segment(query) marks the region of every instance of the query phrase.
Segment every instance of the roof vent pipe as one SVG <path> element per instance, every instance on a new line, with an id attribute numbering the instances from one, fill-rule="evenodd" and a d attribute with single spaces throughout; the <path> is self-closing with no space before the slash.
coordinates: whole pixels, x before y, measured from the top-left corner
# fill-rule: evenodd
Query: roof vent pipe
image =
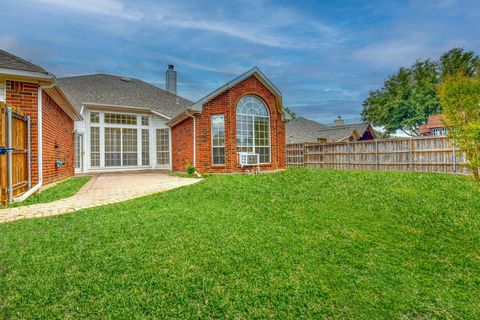
<path id="1" fill-rule="evenodd" d="M 335 126 L 342 126 L 344 125 L 344 121 L 341 116 L 337 116 L 339 117 L 335 120 Z"/>
<path id="2" fill-rule="evenodd" d="M 174 69 L 174 65 L 169 64 L 166 73 L 166 77 L 165 81 L 166 85 L 166 91 L 176 94 L 177 92 L 177 73 Z"/>

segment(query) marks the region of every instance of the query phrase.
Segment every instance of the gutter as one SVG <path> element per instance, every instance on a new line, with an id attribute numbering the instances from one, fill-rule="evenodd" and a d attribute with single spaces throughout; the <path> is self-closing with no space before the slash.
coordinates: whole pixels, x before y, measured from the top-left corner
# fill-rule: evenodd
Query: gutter
<path id="1" fill-rule="evenodd" d="M 55 78 L 53 78 L 53 83 L 44 86 L 40 85 L 38 89 L 37 102 L 37 140 L 38 144 L 37 153 L 38 158 L 37 162 L 38 174 L 38 183 L 22 195 L 18 197 L 13 199 L 13 202 L 19 202 L 24 200 L 37 191 L 42 187 L 43 183 L 43 138 L 42 111 L 43 107 L 42 103 L 43 97 L 43 89 L 52 88 L 57 84 Z"/>
<path id="2" fill-rule="evenodd" d="M 186 110 L 186 115 L 191 117 L 192 119 L 193 117 L 193 166 L 196 167 L 196 120 L 195 116 L 188 113 L 189 109 Z"/>

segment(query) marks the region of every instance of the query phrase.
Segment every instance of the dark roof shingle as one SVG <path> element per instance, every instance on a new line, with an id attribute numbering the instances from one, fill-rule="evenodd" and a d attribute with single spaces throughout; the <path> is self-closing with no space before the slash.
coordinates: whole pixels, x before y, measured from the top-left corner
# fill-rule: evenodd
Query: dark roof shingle
<path id="1" fill-rule="evenodd" d="M 145 82 L 138 79 L 104 74 L 89 75 L 59 78 L 58 83 L 77 110 L 81 110 L 82 104 L 91 103 L 105 104 L 150 109 L 172 118 L 192 105 L 193 102 Z"/>
<path id="2" fill-rule="evenodd" d="M 0 67 L 3 68 L 28 71 L 36 72 L 47 73 L 44 69 L 28 61 L 7 52 L 0 49 Z"/>

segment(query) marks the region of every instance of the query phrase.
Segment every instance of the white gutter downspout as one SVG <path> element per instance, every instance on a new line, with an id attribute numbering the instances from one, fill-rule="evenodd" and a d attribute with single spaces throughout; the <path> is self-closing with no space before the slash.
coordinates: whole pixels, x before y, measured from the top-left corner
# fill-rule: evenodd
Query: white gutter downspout
<path id="1" fill-rule="evenodd" d="M 54 80 L 54 83 L 48 85 L 42 86 L 40 85 L 38 89 L 37 102 L 37 140 L 38 144 L 37 153 L 38 158 L 37 162 L 38 174 L 38 183 L 22 195 L 18 197 L 13 199 L 13 202 L 19 202 L 24 200 L 37 191 L 42 187 L 43 183 L 43 133 L 42 116 L 42 112 L 43 89 L 51 88 L 56 85 L 56 80 Z"/>
<path id="2" fill-rule="evenodd" d="M 192 164 L 195 168 L 196 166 L 196 120 L 195 116 L 192 115 L 188 113 L 188 110 L 186 110 L 186 114 L 189 116 L 193 118 L 193 164 Z"/>

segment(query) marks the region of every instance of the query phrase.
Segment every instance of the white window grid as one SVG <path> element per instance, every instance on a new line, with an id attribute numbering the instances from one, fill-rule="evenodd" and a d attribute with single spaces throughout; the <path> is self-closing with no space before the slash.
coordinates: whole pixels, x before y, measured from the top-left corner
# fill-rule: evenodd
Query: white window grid
<path id="1" fill-rule="evenodd" d="M 144 126 L 149 126 L 149 117 L 147 116 L 141 116 L 141 125 Z"/>
<path id="2" fill-rule="evenodd" d="M 90 127 L 90 163 L 91 167 L 99 167 L 100 165 L 100 128 L 98 127 Z"/>
<path id="3" fill-rule="evenodd" d="M 221 165 L 225 164 L 225 121 L 223 113 L 222 115 L 212 115 L 211 118 L 212 143 L 212 165 Z"/>
<path id="4" fill-rule="evenodd" d="M 142 129 L 142 165 L 145 166 L 149 166 L 150 164 L 150 130 L 146 129 Z"/>
<path id="5" fill-rule="evenodd" d="M 259 164 L 266 164 L 270 163 L 271 146 L 270 145 L 270 119 L 268 110 L 264 103 L 259 99 L 253 96 L 244 96 L 239 102 L 237 106 L 236 120 L 237 140 L 237 152 L 246 152 L 259 154 Z"/>
<path id="6" fill-rule="evenodd" d="M 107 124 L 113 124 L 132 125 L 136 125 L 137 123 L 137 116 L 135 115 L 126 114 L 112 113 L 105 113 L 104 116 L 104 122 Z"/>
<path id="7" fill-rule="evenodd" d="M 90 112 L 90 123 L 99 123 L 100 121 L 100 116 L 98 112 Z"/>
<path id="8" fill-rule="evenodd" d="M 440 130 L 438 128 L 434 128 L 433 131 L 433 135 L 435 136 L 439 136 L 440 134 Z"/>
<path id="9" fill-rule="evenodd" d="M 81 164 L 82 158 L 82 153 L 83 135 L 79 134 L 76 133 L 74 136 L 74 168 L 79 169 L 83 166 Z"/>
<path id="10" fill-rule="evenodd" d="M 156 150 L 157 156 L 157 165 L 168 165 L 170 162 L 170 146 L 169 129 L 167 128 L 156 129 L 156 140 L 157 146 Z"/>

